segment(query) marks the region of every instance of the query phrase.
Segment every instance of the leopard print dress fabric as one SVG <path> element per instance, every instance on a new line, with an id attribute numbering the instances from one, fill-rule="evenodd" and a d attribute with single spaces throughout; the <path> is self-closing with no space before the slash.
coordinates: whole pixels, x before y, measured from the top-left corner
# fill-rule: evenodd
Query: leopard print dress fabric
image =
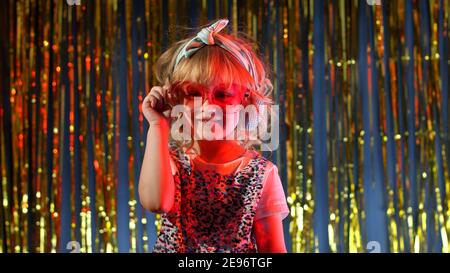
<path id="1" fill-rule="evenodd" d="M 253 232 L 253 221 L 256 211 L 257 205 L 262 193 L 262 185 L 267 159 L 257 154 L 245 167 L 230 175 L 224 175 L 208 170 L 200 171 L 192 169 L 189 157 L 178 149 L 171 149 L 171 154 L 177 166 L 178 171 L 174 178 L 176 187 L 174 204 L 170 212 L 161 215 L 161 229 L 153 249 L 153 253 L 185 253 L 200 252 L 205 253 L 218 252 L 241 253 L 256 253 L 257 249 L 255 236 Z"/>

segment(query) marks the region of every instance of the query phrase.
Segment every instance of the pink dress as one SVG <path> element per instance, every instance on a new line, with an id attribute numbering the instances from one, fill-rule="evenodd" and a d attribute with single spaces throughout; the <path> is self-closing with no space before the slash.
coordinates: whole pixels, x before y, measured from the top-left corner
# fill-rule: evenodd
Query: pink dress
<path id="1" fill-rule="evenodd" d="M 174 204 L 170 212 L 161 215 L 162 219 L 161 230 L 152 252 L 218 252 L 251 253 L 257 252 L 256 239 L 252 229 L 254 221 L 275 214 L 280 214 L 282 220 L 289 215 L 289 211 L 277 167 L 269 161 L 254 151 L 247 151 L 242 157 L 224 164 L 214 164 L 206 162 L 194 155 L 184 153 L 181 149 L 172 147 L 171 152 L 173 167 L 174 179 L 176 187 Z"/>

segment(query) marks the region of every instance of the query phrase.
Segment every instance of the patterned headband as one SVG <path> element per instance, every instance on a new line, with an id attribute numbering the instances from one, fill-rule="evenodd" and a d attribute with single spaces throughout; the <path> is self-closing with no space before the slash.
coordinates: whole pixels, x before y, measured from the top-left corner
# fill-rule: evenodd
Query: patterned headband
<path id="1" fill-rule="evenodd" d="M 228 19 L 221 19 L 209 26 L 202 29 L 194 38 L 187 42 L 177 56 L 175 64 L 173 70 L 174 70 L 182 59 L 191 57 L 193 54 L 203 47 L 207 45 L 217 45 L 221 47 L 231 53 L 242 65 L 250 74 L 253 79 L 254 79 L 257 86 L 259 88 L 260 79 L 258 77 L 252 55 L 250 53 L 247 49 L 238 46 L 234 42 L 219 34 L 218 34 L 222 29 L 226 27 L 229 21 Z"/>

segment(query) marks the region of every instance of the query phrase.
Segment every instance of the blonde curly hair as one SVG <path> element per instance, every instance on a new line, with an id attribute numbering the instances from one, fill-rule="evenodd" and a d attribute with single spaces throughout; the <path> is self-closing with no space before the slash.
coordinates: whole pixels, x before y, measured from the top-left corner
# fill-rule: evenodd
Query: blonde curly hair
<path id="1" fill-rule="evenodd" d="M 162 85 L 170 85 L 180 82 L 191 82 L 201 84 L 205 86 L 210 86 L 218 83 L 232 85 L 246 86 L 248 91 L 250 104 L 255 105 L 258 112 L 260 111 L 260 106 L 265 105 L 268 111 L 273 103 L 272 96 L 273 86 L 268 78 L 269 70 L 257 53 L 257 43 L 244 33 L 240 32 L 236 35 L 232 35 L 223 33 L 219 35 L 233 42 L 240 48 L 247 49 L 252 59 L 254 65 L 256 77 L 252 77 L 245 67 L 240 63 L 238 59 L 231 54 L 225 49 L 217 45 L 206 45 L 201 48 L 194 54 L 188 58 L 183 58 L 174 69 L 177 57 L 180 52 L 183 48 L 194 36 L 189 37 L 180 41 L 174 43 L 159 57 L 153 67 L 153 71 L 158 82 Z M 260 141 L 252 141 L 246 140 L 239 142 L 247 148 L 251 148 Z M 179 144 L 183 146 L 193 147 L 193 141 L 187 141 Z M 168 97 L 175 97 L 177 94 L 170 94 L 170 88 Z M 255 78 L 260 79 L 260 82 L 256 82 Z"/>

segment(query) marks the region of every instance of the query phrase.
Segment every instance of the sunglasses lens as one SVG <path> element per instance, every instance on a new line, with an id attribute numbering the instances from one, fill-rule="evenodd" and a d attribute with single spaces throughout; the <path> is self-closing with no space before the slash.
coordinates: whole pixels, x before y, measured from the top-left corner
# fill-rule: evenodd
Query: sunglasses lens
<path id="1" fill-rule="evenodd" d="M 188 82 L 177 82 L 171 85 L 171 93 L 173 97 L 176 104 L 180 104 L 184 103 L 185 100 L 190 100 L 194 98 L 195 97 L 204 97 L 205 92 L 203 87 L 199 84 L 192 83 Z"/>
<path id="2" fill-rule="evenodd" d="M 215 104 L 225 109 L 227 105 L 231 105 L 242 104 L 244 96 L 248 89 L 238 85 L 217 85 L 211 90 L 201 84 L 189 82 L 185 82 L 177 82 L 171 85 L 171 92 L 173 99 L 173 103 L 176 104 L 184 103 L 186 100 L 188 101 L 192 100 L 196 97 L 201 97 L 204 102 L 207 98 L 210 103 Z"/>

